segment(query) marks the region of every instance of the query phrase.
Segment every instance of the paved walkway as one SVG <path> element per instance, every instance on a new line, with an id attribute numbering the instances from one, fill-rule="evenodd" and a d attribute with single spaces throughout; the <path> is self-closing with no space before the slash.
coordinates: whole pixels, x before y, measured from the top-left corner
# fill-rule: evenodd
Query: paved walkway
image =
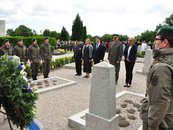
<path id="1" fill-rule="evenodd" d="M 57 70 L 50 73 L 50 76 L 57 76 L 68 79 L 72 80 L 77 81 L 77 84 L 71 86 L 56 90 L 46 93 L 39 95 L 39 98 L 37 102 L 37 119 L 44 125 L 44 129 L 42 130 L 69 130 L 68 125 L 68 117 L 69 117 L 87 108 L 88 108 L 89 104 L 90 86 L 92 76 L 91 74 L 91 78 L 87 79 L 83 78 L 84 74 L 81 76 L 74 76 L 76 70 L 72 69 L 68 69 L 62 68 Z M 132 86 L 131 88 L 125 88 L 123 87 L 125 79 L 125 73 L 124 62 L 121 62 L 120 78 L 117 86 L 115 86 L 116 88 L 116 93 L 117 93 L 124 90 L 130 91 L 142 94 L 145 94 L 145 86 L 146 82 L 145 81 L 146 77 L 137 73 L 135 73 L 135 71 L 140 69 L 144 66 L 143 65 L 142 63 L 136 63 L 135 65 L 134 72 L 134 76 Z M 5 125 L 1 125 L 1 121 L 0 124 L 0 130 L 7 130 L 8 126 L 7 121 Z M 2 116 L 0 116 L 0 121 L 2 120 Z M 43 78 L 43 76 L 39 76 L 39 78 Z"/>
<path id="2" fill-rule="evenodd" d="M 73 69 L 66 69 L 62 68 L 62 69 L 55 71 L 50 74 L 52 76 L 57 76 L 77 81 L 77 84 L 72 86 L 46 93 L 39 96 L 39 100 L 37 102 L 37 106 L 38 110 L 37 115 L 38 120 L 42 122 L 44 124 L 45 128 L 44 130 L 68 130 L 68 117 L 77 113 L 87 108 L 89 104 L 90 86 L 92 76 L 88 79 L 84 79 L 82 76 L 78 77 L 74 76 L 75 72 Z M 121 91 L 126 90 L 142 94 L 145 94 L 145 77 L 146 76 L 135 73 L 134 74 L 133 84 L 131 88 L 125 88 L 123 87 L 125 78 L 125 73 L 124 64 L 122 61 L 121 65 L 120 78 L 117 86 L 116 87 L 116 93 L 120 92 Z M 141 68 L 143 66 L 140 62 L 135 65 L 134 71 Z"/>

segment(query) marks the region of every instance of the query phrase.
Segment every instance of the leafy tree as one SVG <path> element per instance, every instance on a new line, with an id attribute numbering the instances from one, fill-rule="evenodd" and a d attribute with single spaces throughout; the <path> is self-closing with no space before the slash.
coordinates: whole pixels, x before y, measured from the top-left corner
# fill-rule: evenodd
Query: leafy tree
<path id="1" fill-rule="evenodd" d="M 173 12 L 170 16 L 165 19 L 165 23 L 171 26 L 173 26 Z"/>
<path id="2" fill-rule="evenodd" d="M 128 36 L 126 35 L 120 35 L 119 38 L 120 41 L 124 41 L 128 40 Z"/>
<path id="3" fill-rule="evenodd" d="M 50 34 L 50 36 L 56 38 L 56 39 L 60 39 L 60 36 L 61 34 L 55 31 L 51 31 Z"/>
<path id="4" fill-rule="evenodd" d="M 32 30 L 24 25 L 20 25 L 19 27 L 15 29 L 14 34 L 16 36 L 23 36 L 27 37 L 28 36 L 32 36 L 33 34 L 32 35 Z"/>
<path id="5" fill-rule="evenodd" d="M 137 35 L 136 37 L 135 35 L 135 39 L 138 43 L 138 41 L 141 42 L 142 40 L 141 39 L 141 35 Z"/>
<path id="6" fill-rule="evenodd" d="M 63 25 L 61 32 L 61 38 L 59 38 L 63 41 L 68 41 L 69 39 L 69 34 L 65 27 Z"/>
<path id="7" fill-rule="evenodd" d="M 95 41 L 94 37 L 92 35 L 88 34 L 87 37 L 88 38 L 92 41 Z"/>
<path id="8" fill-rule="evenodd" d="M 86 26 L 84 26 L 82 32 L 82 41 L 86 41 L 85 40 L 87 36 L 87 31 Z"/>
<path id="9" fill-rule="evenodd" d="M 108 34 L 104 34 L 101 38 L 101 40 L 105 42 L 112 41 L 113 37 L 112 35 Z"/>
<path id="10" fill-rule="evenodd" d="M 83 23 L 79 15 L 79 13 L 78 13 L 74 21 L 73 20 L 72 31 L 72 35 L 71 40 L 82 40 L 82 36 L 83 32 L 82 34 L 83 30 Z"/>
<path id="11" fill-rule="evenodd" d="M 43 32 L 43 36 L 50 36 L 51 33 L 49 29 L 45 29 Z"/>
<path id="12" fill-rule="evenodd" d="M 7 29 L 6 33 L 8 37 L 9 36 L 14 36 L 15 34 L 14 30 L 12 29 Z"/>
<path id="13" fill-rule="evenodd" d="M 143 41 L 150 42 L 154 42 L 156 33 L 154 32 L 156 31 L 150 31 L 148 30 L 142 33 L 141 34 L 141 40 Z"/>
<path id="14" fill-rule="evenodd" d="M 156 31 L 164 25 L 160 24 L 156 26 L 155 32 L 158 32 Z"/>

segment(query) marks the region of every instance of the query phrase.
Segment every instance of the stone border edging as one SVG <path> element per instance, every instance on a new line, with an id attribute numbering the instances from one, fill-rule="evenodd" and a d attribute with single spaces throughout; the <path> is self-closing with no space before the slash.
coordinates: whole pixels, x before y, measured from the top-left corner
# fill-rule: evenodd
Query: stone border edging
<path id="1" fill-rule="evenodd" d="M 73 85 L 77 83 L 76 81 L 70 80 L 55 76 L 51 77 L 46 79 L 48 79 L 56 78 L 67 81 L 67 83 L 62 84 L 54 86 L 54 87 L 45 88 L 38 90 L 35 91 L 39 94 L 42 94 L 50 91 L 63 88 L 68 86 Z M 39 79 L 35 81 L 30 82 L 32 83 L 45 80 L 45 79 Z"/>

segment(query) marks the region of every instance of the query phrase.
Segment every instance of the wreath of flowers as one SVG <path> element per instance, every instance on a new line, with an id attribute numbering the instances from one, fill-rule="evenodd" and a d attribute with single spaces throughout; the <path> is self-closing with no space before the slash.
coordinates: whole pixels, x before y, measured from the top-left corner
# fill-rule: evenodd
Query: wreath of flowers
<path id="1" fill-rule="evenodd" d="M 13 124 L 22 129 L 27 128 L 27 127 L 33 120 L 35 116 L 36 108 L 36 101 L 38 97 L 37 92 L 36 94 L 35 90 L 31 89 L 27 80 L 25 70 L 24 72 L 25 67 L 21 62 L 20 64 L 20 60 L 18 57 L 14 56 L 9 56 L 5 55 L 0 58 L 0 94 L 2 95 L 1 102 L 0 102 L 3 106 L 9 119 L 10 119 Z"/>

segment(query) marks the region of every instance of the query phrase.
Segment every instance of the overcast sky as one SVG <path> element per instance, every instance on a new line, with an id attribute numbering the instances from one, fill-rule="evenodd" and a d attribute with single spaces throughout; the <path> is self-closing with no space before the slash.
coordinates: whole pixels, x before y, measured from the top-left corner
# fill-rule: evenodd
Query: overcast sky
<path id="1" fill-rule="evenodd" d="M 6 29 L 12 28 L 14 29 L 22 24 L 32 29 L 35 29 L 40 34 L 40 30 L 49 29 L 52 31 L 55 30 L 60 33 L 63 25 L 71 35 L 72 23 L 75 18 L 77 13 L 79 13 L 84 24 L 87 28 L 87 33 L 93 35 L 99 35 L 101 36 L 106 33 L 111 34 L 116 33 L 130 36 L 134 36 L 140 34 L 146 30 L 154 30 L 158 24 L 163 22 L 165 18 L 170 16 L 173 11 L 173 0 L 0 0 L 0 18 L 6 19 Z"/>

